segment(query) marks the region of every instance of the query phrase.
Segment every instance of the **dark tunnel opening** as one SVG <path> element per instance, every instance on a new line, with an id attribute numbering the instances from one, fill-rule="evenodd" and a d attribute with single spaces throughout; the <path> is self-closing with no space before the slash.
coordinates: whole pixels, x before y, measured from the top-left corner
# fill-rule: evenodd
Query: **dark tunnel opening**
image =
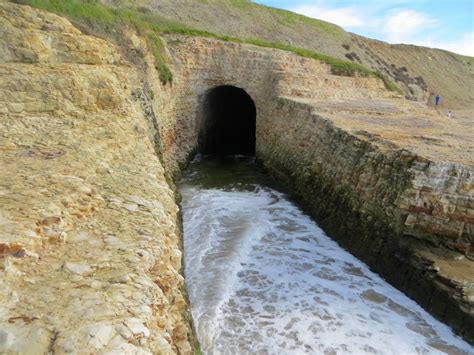
<path id="1" fill-rule="evenodd" d="M 254 103 L 250 96 L 242 89 L 232 86 L 220 86 L 210 90 L 205 97 L 202 112 L 199 139 L 199 149 L 202 154 L 225 155 L 235 154 L 250 155 L 255 155 L 256 127 L 256 108 Z"/>

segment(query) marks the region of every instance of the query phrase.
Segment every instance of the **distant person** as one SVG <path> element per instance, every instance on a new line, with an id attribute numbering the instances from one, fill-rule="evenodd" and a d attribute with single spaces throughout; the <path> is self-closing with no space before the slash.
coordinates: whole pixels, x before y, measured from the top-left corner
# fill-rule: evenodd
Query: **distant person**
<path id="1" fill-rule="evenodd" d="M 447 113 L 448 118 L 451 119 L 453 115 L 452 111 L 449 110 Z"/>
<path id="2" fill-rule="evenodd" d="M 439 106 L 440 100 L 440 96 L 438 95 L 436 95 L 435 100 L 435 105 L 438 106 Z"/>

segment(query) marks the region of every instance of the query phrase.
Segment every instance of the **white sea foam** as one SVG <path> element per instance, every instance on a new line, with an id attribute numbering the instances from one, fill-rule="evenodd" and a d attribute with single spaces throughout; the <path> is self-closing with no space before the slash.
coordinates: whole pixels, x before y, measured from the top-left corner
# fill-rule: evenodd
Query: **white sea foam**
<path id="1" fill-rule="evenodd" d="M 192 311 L 203 352 L 207 354 L 324 354 L 348 353 L 401 354 L 474 354 L 474 348 L 453 334 L 449 328 L 433 318 L 415 303 L 368 269 L 366 265 L 338 246 L 309 218 L 281 194 L 268 188 L 259 188 L 254 192 L 205 189 L 188 185 L 182 187 L 186 281 L 192 306 Z"/>

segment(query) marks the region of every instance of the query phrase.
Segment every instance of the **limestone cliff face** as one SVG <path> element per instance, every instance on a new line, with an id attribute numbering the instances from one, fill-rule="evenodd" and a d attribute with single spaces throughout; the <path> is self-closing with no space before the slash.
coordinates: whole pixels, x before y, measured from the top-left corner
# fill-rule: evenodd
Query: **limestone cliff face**
<path id="1" fill-rule="evenodd" d="M 2 169 L 0 173 L 0 350 L 9 353 L 85 352 L 92 353 L 191 353 L 191 339 L 188 306 L 184 297 L 178 207 L 169 180 L 177 177 L 197 147 L 200 124 L 204 117 L 204 101 L 209 90 L 220 85 L 232 85 L 244 89 L 255 102 L 257 113 L 257 156 L 267 170 L 287 185 L 329 234 L 472 341 L 474 291 L 472 252 L 474 212 L 472 146 L 467 128 L 471 118 L 460 116 L 451 122 L 420 103 L 409 102 L 385 90 L 381 80 L 332 76 L 327 65 L 283 51 L 195 37 L 165 36 L 168 61 L 173 74 L 173 84 L 161 85 L 145 40 L 133 32 L 124 30 L 123 44 L 141 60 L 140 65 L 132 64 L 113 43 L 84 34 L 62 18 L 26 7 L 0 2 L 0 157 Z"/>
<path id="2" fill-rule="evenodd" d="M 140 97 L 143 90 L 138 71 L 123 60 L 117 48 L 103 40 L 83 34 L 62 17 L 3 2 L 0 6 L 0 167 L 0 325 L 0 352 L 28 354 L 52 353 L 189 353 L 187 306 L 182 292 L 181 253 L 175 196 L 165 180 L 163 167 L 156 153 L 154 143 L 148 139 L 149 129 Z"/>

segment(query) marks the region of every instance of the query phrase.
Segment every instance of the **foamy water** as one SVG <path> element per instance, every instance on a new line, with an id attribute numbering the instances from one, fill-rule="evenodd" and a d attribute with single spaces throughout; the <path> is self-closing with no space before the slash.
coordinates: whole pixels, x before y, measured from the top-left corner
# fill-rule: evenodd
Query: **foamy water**
<path id="1" fill-rule="evenodd" d="M 414 302 L 369 270 L 367 266 L 337 245 L 307 216 L 281 193 L 270 188 L 248 182 L 232 181 L 217 188 L 206 186 L 191 174 L 181 186 L 184 233 L 185 265 L 186 283 L 190 298 L 193 316 L 202 350 L 206 354 L 366 354 L 474 354 L 474 349 L 461 339 L 455 336 L 447 326 L 437 321 Z"/>

